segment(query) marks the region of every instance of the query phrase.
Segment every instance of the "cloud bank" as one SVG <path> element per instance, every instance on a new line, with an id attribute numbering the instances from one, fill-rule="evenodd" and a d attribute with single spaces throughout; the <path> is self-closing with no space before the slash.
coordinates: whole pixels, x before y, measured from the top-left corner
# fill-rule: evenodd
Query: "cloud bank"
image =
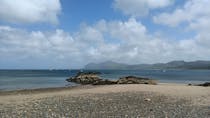
<path id="1" fill-rule="evenodd" d="M 0 3 L 0 20 L 7 21 L 5 22 L 20 23 L 32 23 L 43 22 L 47 23 L 58 24 L 58 15 L 61 11 L 61 5 L 59 0 L 1 0 Z"/>
<path id="2" fill-rule="evenodd" d="M 99 62 L 103 61 L 110 60 L 132 64 L 141 63 L 146 63 L 163 62 L 173 60 L 188 60 L 188 61 L 200 59 L 210 59 L 209 55 L 210 51 L 209 46 L 210 42 L 206 36 L 206 38 L 201 35 L 196 36 L 195 38 L 183 40 L 176 40 L 172 41 L 164 37 L 160 37 L 153 35 L 149 34 L 146 27 L 140 22 L 133 18 L 131 18 L 126 21 L 109 21 L 102 20 L 93 25 L 83 25 L 80 30 L 71 34 L 60 29 L 51 32 L 31 31 L 31 32 L 20 29 L 13 28 L 8 26 L 0 26 L 0 56 L 9 61 L 13 62 L 15 60 L 23 61 L 25 60 L 38 61 L 42 60 L 47 61 L 49 67 L 59 68 L 59 65 L 55 65 L 62 63 L 62 67 L 65 68 L 72 67 L 79 68 L 89 62 Z"/>
<path id="3" fill-rule="evenodd" d="M 132 16 L 133 17 L 137 17 L 144 16 L 148 14 L 150 10 L 160 8 L 166 7 L 172 4 L 173 4 L 173 0 L 157 0 L 159 1 L 155 0 L 114 0 L 114 1 L 113 5 L 115 9 L 119 10 L 126 15 Z"/>
<path id="4" fill-rule="evenodd" d="M 184 23 L 188 25 L 188 28 L 196 30 L 196 29 L 205 28 L 209 27 L 210 23 L 210 6 L 209 8 L 210 1 L 208 0 L 187 0 L 183 7 L 179 8 L 177 8 L 173 11 L 169 13 L 165 12 L 153 17 L 154 22 L 165 25 L 173 27 L 179 26 L 179 25 Z"/>

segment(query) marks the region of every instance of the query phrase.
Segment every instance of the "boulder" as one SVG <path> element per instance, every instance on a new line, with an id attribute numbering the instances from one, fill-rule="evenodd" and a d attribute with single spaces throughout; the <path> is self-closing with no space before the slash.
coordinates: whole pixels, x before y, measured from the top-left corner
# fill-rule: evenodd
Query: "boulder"
<path id="1" fill-rule="evenodd" d="M 74 82 L 74 83 L 86 85 L 87 84 L 92 84 L 96 82 L 103 80 L 102 79 L 101 80 L 98 74 L 99 73 L 91 72 L 83 73 L 85 72 L 80 72 L 74 77 L 72 77 L 66 80 L 69 82 Z"/>
<path id="2" fill-rule="evenodd" d="M 106 80 L 108 79 L 104 80 L 97 81 L 94 83 L 92 84 L 95 85 L 108 85 L 117 84 L 117 82 L 113 80 Z"/>
<path id="3" fill-rule="evenodd" d="M 206 82 L 202 84 L 198 84 L 198 86 L 210 87 L 210 82 Z"/>
<path id="4" fill-rule="evenodd" d="M 147 84 L 156 85 L 157 83 L 157 81 L 149 79 L 150 78 L 145 78 L 133 76 L 126 76 L 128 77 L 123 77 L 118 80 L 117 79 L 117 84 Z"/>
<path id="5" fill-rule="evenodd" d="M 194 84 L 189 83 L 188 86 L 192 86 Z"/>

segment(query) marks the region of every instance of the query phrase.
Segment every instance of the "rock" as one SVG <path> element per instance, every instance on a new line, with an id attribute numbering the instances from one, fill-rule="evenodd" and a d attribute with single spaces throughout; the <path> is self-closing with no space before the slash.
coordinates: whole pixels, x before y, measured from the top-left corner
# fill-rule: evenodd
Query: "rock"
<path id="1" fill-rule="evenodd" d="M 152 100 L 149 98 L 145 98 L 144 101 L 146 101 L 150 102 Z"/>
<path id="2" fill-rule="evenodd" d="M 118 80 L 117 79 L 117 84 L 147 84 L 156 85 L 157 83 L 157 81 L 146 78 L 137 77 L 133 76 L 126 76 L 128 77 L 123 77 Z"/>
<path id="3" fill-rule="evenodd" d="M 86 85 L 87 84 L 92 84 L 96 82 L 103 80 L 99 78 L 101 77 L 98 76 L 98 73 L 92 72 L 83 73 L 85 72 L 80 72 L 74 77 L 72 77 L 66 80 L 69 82 L 74 82 L 74 83 Z"/>
<path id="4" fill-rule="evenodd" d="M 107 80 L 101 80 L 94 83 L 92 84 L 95 85 L 108 85 L 117 84 L 117 82 L 113 80 L 109 80 L 105 79 Z"/>
<path id="5" fill-rule="evenodd" d="M 74 77 L 72 77 L 66 80 L 69 82 L 73 82 L 78 84 L 87 85 L 85 84 L 100 85 L 104 85 L 121 84 L 148 84 L 155 85 L 158 83 L 154 80 L 153 80 L 146 78 L 137 77 L 133 76 L 129 76 L 121 78 L 116 81 L 112 80 L 107 80 L 107 79 L 105 80 L 100 78 L 98 74 L 100 73 L 90 72 L 83 73 L 85 72 L 80 72 Z"/>
<path id="6" fill-rule="evenodd" d="M 210 87 L 208 86 L 210 86 L 210 82 L 206 82 L 202 84 L 198 84 L 198 86 Z"/>

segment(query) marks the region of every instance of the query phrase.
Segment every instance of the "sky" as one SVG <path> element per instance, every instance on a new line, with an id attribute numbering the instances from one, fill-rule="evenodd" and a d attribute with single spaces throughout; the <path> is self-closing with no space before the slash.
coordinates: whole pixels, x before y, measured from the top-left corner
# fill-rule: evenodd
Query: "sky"
<path id="1" fill-rule="evenodd" d="M 122 63 L 133 64 L 169 62 L 175 60 L 195 61 L 196 60 L 210 60 L 210 6 L 209 8 L 210 0 L 0 0 L 0 69 L 76 69 L 81 68 L 88 63 L 93 62 L 97 63 L 105 61 L 114 61 Z"/>

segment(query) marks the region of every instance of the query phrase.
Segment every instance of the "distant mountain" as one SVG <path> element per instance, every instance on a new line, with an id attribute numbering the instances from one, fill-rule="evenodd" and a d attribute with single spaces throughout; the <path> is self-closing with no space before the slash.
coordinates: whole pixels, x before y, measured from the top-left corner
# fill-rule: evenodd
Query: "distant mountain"
<path id="1" fill-rule="evenodd" d="M 124 70 L 129 69 L 133 70 L 144 69 L 210 69 L 210 61 L 195 61 L 191 62 L 179 61 L 173 61 L 166 63 L 149 64 L 143 64 L 131 65 L 120 63 L 115 62 L 111 61 L 105 61 L 107 62 L 97 63 L 90 63 L 85 66 L 85 69 L 116 69 L 120 69 Z"/>

